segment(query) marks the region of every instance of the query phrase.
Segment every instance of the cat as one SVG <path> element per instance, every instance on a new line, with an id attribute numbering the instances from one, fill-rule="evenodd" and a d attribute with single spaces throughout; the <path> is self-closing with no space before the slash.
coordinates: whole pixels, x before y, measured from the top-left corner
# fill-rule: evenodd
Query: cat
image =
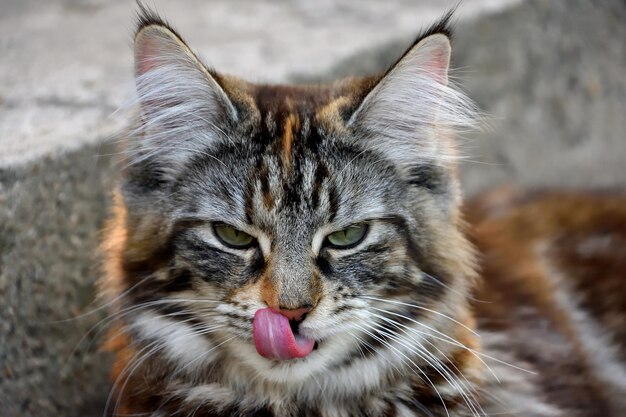
<path id="1" fill-rule="evenodd" d="M 451 12 L 417 37 L 414 43 L 384 74 L 341 80 L 329 85 L 299 86 L 254 84 L 215 71 L 204 64 L 177 32 L 156 14 L 141 5 L 134 45 L 139 113 L 125 140 L 126 156 L 103 244 L 104 272 L 99 291 L 117 319 L 104 346 L 115 353 L 108 416 L 328 416 L 618 416 L 626 410 L 624 273 L 626 266 L 626 197 L 614 194 L 534 193 L 503 189 L 462 206 L 455 161 L 454 132 L 475 126 L 479 118 L 475 105 L 447 80 L 451 49 Z"/>

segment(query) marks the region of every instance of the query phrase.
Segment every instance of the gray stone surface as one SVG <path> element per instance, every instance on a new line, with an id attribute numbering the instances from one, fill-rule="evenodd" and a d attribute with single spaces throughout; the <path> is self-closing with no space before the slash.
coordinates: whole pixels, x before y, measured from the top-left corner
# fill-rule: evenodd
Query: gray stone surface
<path id="1" fill-rule="evenodd" d="M 114 147 L 106 139 L 124 123 L 124 116 L 109 114 L 128 99 L 132 86 L 130 75 L 130 1 L 66 1 L 0 0 L 0 416 L 100 416 L 108 389 L 106 377 L 110 359 L 98 350 L 97 335 L 87 332 L 105 316 L 102 311 L 80 317 L 94 309 L 94 283 L 97 276 L 97 245 L 115 172 Z M 491 129 L 467 136 L 461 148 L 471 161 L 463 165 L 464 184 L 470 193 L 505 182 L 537 186 L 623 186 L 626 179 L 626 76 L 626 4 L 617 0 L 529 0 L 502 12 L 471 19 L 485 10 L 501 7 L 502 1 L 466 1 L 453 56 L 463 86 L 487 113 Z M 444 7 L 438 1 L 366 1 L 343 7 L 329 1 L 272 3 L 246 1 L 209 3 L 196 1 L 159 3 L 160 7 L 214 66 L 255 80 L 310 79 L 313 72 L 327 73 L 326 79 L 346 74 L 379 70 L 396 56 L 418 26 L 433 19 Z"/>
<path id="2" fill-rule="evenodd" d="M 461 169 L 465 188 L 470 193 L 496 185 L 516 183 L 532 187 L 622 187 L 626 185 L 626 3 L 622 0 L 571 0 L 567 1 L 532 1 L 510 12 L 483 19 L 470 26 L 464 26 L 460 32 L 456 58 L 465 82 L 463 86 L 485 112 L 490 126 L 483 132 L 469 136 L 461 147 L 469 159 Z"/>
<path id="3" fill-rule="evenodd" d="M 103 152 L 111 152 L 110 144 L 103 147 L 89 146 L 66 154 L 43 158 L 25 166 L 0 171 L 0 415 L 9 417 L 26 416 L 97 416 L 101 414 L 107 389 L 108 358 L 99 351 L 97 327 L 90 331 L 104 316 L 103 311 L 76 318 L 94 309 L 95 280 L 98 274 L 97 249 L 100 231 L 107 208 L 109 193 L 113 180 L 114 166 L 111 158 L 96 156 Z"/>

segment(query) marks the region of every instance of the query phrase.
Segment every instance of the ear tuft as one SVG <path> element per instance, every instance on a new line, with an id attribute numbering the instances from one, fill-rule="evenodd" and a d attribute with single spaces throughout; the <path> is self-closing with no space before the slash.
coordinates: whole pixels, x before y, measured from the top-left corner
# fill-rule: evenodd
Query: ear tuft
<path id="1" fill-rule="evenodd" d="M 142 1 L 136 0 L 137 5 L 138 9 L 136 15 L 136 29 L 135 34 L 139 33 L 143 28 L 147 26 L 154 25 L 161 26 L 169 28 L 173 33 L 174 31 L 170 25 L 154 10 L 145 5 Z"/>
<path id="2" fill-rule="evenodd" d="M 454 30 L 453 17 L 457 7 L 453 7 L 444 14 L 440 19 L 425 30 L 420 33 L 416 38 L 412 46 L 414 46 L 424 39 L 433 35 L 438 34 L 444 35 L 447 39 L 452 39 L 454 35 Z"/>

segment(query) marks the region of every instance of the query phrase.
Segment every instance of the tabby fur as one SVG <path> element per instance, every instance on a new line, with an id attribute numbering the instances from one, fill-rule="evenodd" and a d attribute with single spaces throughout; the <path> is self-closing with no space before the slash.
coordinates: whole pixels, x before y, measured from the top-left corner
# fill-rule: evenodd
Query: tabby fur
<path id="1" fill-rule="evenodd" d="M 472 103 L 448 82 L 451 14 L 419 36 L 405 54 L 384 74 L 338 81 L 330 85 L 296 86 L 254 84 L 219 73 L 203 64 L 172 27 L 142 6 L 134 43 L 139 115 L 125 142 L 126 157 L 104 241 L 105 269 L 100 292 L 117 320 L 106 345 L 116 356 L 106 413 L 113 416 L 331 416 L 459 416 L 505 415 L 528 416 L 617 416 L 625 381 L 623 343 L 626 200 L 620 197 L 548 196 L 528 199 L 488 197 L 465 208 L 474 225 L 469 234 L 461 213 L 453 138 L 456 131 L 473 127 L 478 116 Z M 286 361 L 267 360 L 256 353 L 252 337 L 253 314 L 260 308 L 295 309 L 312 308 L 296 330 L 317 343 L 315 351 L 303 358 Z M 368 224 L 367 236 L 354 248 L 338 250 L 324 244 L 327 234 L 359 222 Z M 242 251 L 219 244 L 211 224 L 224 222 L 255 237 L 257 244 Z M 479 285 L 477 270 L 483 270 L 484 282 Z M 587 243 L 591 248 L 581 256 L 577 253 Z"/>

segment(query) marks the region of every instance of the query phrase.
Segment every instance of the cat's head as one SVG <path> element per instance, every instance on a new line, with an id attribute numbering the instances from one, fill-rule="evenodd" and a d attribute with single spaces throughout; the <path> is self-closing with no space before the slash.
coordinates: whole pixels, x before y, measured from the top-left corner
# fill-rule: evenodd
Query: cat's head
<path id="1" fill-rule="evenodd" d="M 103 291 L 118 302 L 122 320 L 136 341 L 161 349 L 168 360 L 187 370 L 222 367 L 249 371 L 275 381 L 304 379 L 312 374 L 338 369 L 380 354 L 394 348 L 402 351 L 403 328 L 419 320 L 437 332 L 454 326 L 464 305 L 463 294 L 471 274 L 471 251 L 462 234 L 458 214 L 459 194 L 455 175 L 452 133 L 473 123 L 472 104 L 449 84 L 450 37 L 447 18 L 424 33 L 386 73 L 372 77 L 349 79 L 322 86 L 286 86 L 253 84 L 219 73 L 205 66 L 173 29 L 147 11 L 142 15 L 135 40 L 135 68 L 140 112 L 137 125 L 127 139 L 127 154 L 115 217 L 108 232 L 108 262 Z"/>

